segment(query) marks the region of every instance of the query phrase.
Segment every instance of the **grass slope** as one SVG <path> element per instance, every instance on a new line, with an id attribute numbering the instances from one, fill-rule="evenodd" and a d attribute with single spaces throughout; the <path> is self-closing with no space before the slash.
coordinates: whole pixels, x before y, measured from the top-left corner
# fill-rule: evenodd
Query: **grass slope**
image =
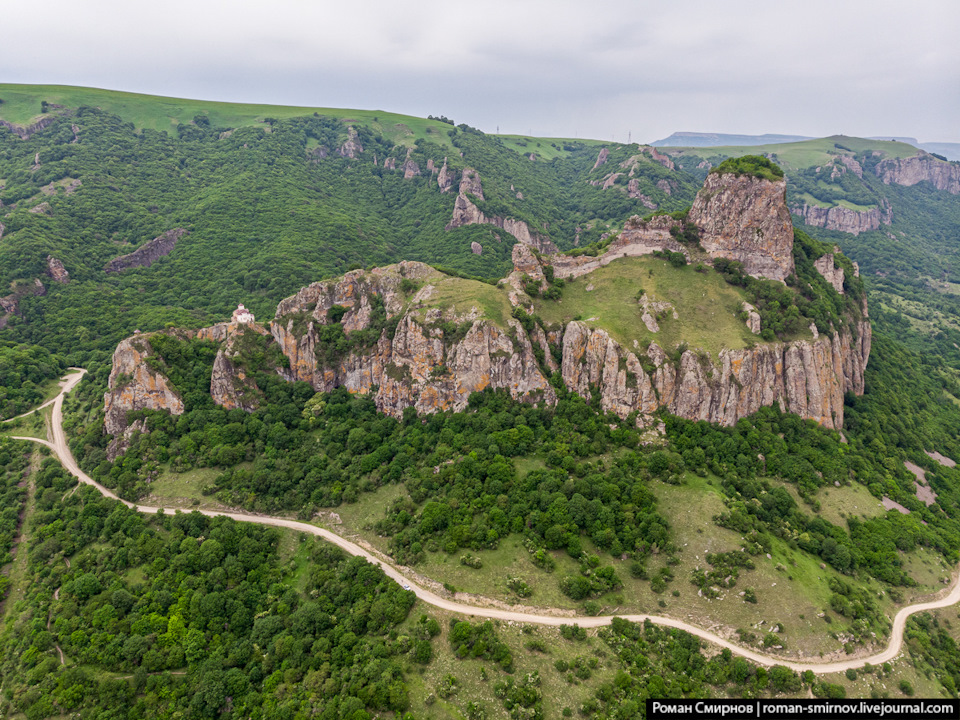
<path id="1" fill-rule="evenodd" d="M 607 330 L 625 349 L 634 350 L 655 341 L 664 348 L 671 349 L 685 342 L 691 347 L 703 349 L 715 355 L 723 348 L 740 349 L 758 340 L 736 316 L 745 297 L 740 290 L 727 283 L 715 272 L 699 273 L 691 266 L 676 268 L 665 260 L 651 257 L 621 259 L 578 279 L 568 282 L 559 301 L 538 300 L 536 304 L 538 314 L 549 324 L 565 323 L 578 317 L 589 325 Z M 669 309 L 659 323 L 659 333 L 650 333 L 641 320 L 642 309 L 637 299 L 642 289 L 651 300 L 670 302 L 677 311 L 677 320 Z"/>
<path id="2" fill-rule="evenodd" d="M 450 126 L 438 121 L 382 111 L 221 102 L 156 96 L 144 94 L 71 86 L 0 84 L 0 118 L 19 125 L 28 125 L 44 117 L 41 111 L 41 102 L 72 108 L 84 105 L 97 107 L 134 124 L 138 130 L 147 129 L 175 132 L 178 125 L 192 122 L 197 114 L 208 117 L 212 125 L 229 127 L 266 126 L 265 118 L 287 118 L 318 114 L 366 125 L 378 130 L 398 144 L 412 146 L 415 140 L 423 138 L 452 147 L 447 136 Z"/>

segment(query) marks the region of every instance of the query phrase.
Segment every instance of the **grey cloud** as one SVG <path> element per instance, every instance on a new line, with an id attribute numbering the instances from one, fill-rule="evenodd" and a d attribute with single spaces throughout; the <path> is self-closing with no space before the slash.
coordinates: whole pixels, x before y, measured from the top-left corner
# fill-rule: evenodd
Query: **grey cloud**
<path id="1" fill-rule="evenodd" d="M 952 0 L 914 0 L 909 11 L 893 0 L 787 0 L 775 4 L 761 0 L 679 0 L 668 4 L 622 0 L 519 0 L 461 4 L 431 0 L 411 4 L 368 0 L 346 3 L 281 0 L 271 3 L 172 0 L 161 5 L 99 0 L 47 0 L 40 25 L 35 8 L 20 2 L 5 10 L 4 24 L 20 31 L 7 33 L 0 47 L 0 77 L 9 82 L 65 83 L 222 100 L 385 109 L 419 115 L 443 113 L 484 129 L 561 136 L 573 135 L 651 140 L 682 128 L 726 132 L 794 132 L 802 134 L 905 134 L 932 140 L 959 141 L 955 119 L 960 113 L 960 4 Z"/>

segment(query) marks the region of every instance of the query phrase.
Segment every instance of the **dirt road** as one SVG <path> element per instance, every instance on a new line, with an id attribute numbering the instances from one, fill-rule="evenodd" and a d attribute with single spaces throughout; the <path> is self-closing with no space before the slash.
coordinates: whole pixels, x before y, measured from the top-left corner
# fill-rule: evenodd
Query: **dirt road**
<path id="1" fill-rule="evenodd" d="M 235 520 L 291 529 L 321 537 L 352 555 L 361 557 L 381 568 L 387 576 L 412 591 L 423 601 L 438 608 L 473 617 L 546 625 L 576 624 L 589 628 L 609 625 L 614 616 L 555 616 L 470 605 L 442 597 L 418 585 L 393 566 L 354 543 L 326 529 L 289 519 L 253 514 L 199 510 L 202 514 L 212 517 L 228 517 Z M 677 619 L 647 614 L 616 616 L 635 622 L 651 621 L 659 625 L 681 629 L 763 666 L 782 665 L 797 671 L 811 670 L 819 674 L 842 672 L 868 664 L 878 665 L 892 660 L 901 652 L 906 621 L 911 614 L 950 606 L 960 602 L 960 576 L 958 576 L 948 594 L 942 598 L 902 608 L 895 616 L 890 641 L 886 649 L 869 657 L 849 658 L 837 662 L 790 661 L 737 645 L 709 631 Z M 171 516 L 180 510 L 137 505 L 118 498 L 113 492 L 96 482 L 80 469 L 67 444 L 62 425 L 62 408 L 64 396 L 82 379 L 85 369 L 67 376 L 61 382 L 62 392 L 54 399 L 52 419 L 53 442 L 26 437 L 16 438 L 46 445 L 55 452 L 66 469 L 84 483 L 92 486 L 107 497 L 115 499 L 140 512 L 154 514 L 160 511 Z"/>

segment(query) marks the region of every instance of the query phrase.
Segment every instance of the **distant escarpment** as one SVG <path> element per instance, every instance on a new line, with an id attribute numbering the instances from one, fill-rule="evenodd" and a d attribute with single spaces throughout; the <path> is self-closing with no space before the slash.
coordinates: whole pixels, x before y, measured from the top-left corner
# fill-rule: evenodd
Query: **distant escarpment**
<path id="1" fill-rule="evenodd" d="M 918 155 L 904 158 L 888 158 L 878 163 L 875 168 L 876 175 L 886 184 L 896 184 L 906 186 L 912 186 L 925 181 L 931 183 L 936 189 L 954 194 L 960 194 L 960 163 L 948 162 L 941 160 L 921 150 Z"/>
<path id="2" fill-rule="evenodd" d="M 841 206 L 827 207 L 816 206 L 805 203 L 793 208 L 792 212 L 802 218 L 807 225 L 859 235 L 860 233 L 879 229 L 881 224 L 888 225 L 892 223 L 892 214 L 889 205 L 886 201 L 882 207 L 875 207 L 865 210 L 857 210 Z"/>
<path id="3" fill-rule="evenodd" d="M 833 429 L 842 427 L 844 393 L 862 394 L 872 334 L 856 269 L 834 249 L 806 240 L 798 252 L 804 275 L 797 283 L 809 292 L 831 293 L 831 307 L 846 308 L 825 325 L 794 324 L 791 341 L 776 341 L 747 297 L 741 270 L 781 281 L 794 271 L 793 234 L 782 227 L 786 211 L 783 182 L 727 173 L 710 176 L 691 217 L 658 216 L 633 220 L 600 250 L 581 249 L 581 254 L 542 254 L 522 242 L 513 246 L 514 271 L 495 286 L 445 274 L 423 263 L 409 262 L 348 273 L 339 278 L 311 284 L 279 303 L 274 318 L 263 327 L 242 307 L 233 315 L 236 321 L 193 332 L 167 331 L 165 335 L 219 343 L 211 371 L 210 394 L 219 406 L 253 411 L 262 399 L 255 380 L 259 371 L 306 383 L 321 393 L 343 387 L 353 393 L 372 394 L 378 409 L 399 419 L 408 408 L 420 413 L 466 410 L 471 393 L 490 389 L 507 391 L 515 400 L 553 405 L 561 386 L 588 399 L 598 396 L 600 408 L 645 426 L 661 408 L 684 418 L 727 424 L 772 404 Z M 697 347 L 697 338 L 666 340 L 660 324 L 677 322 L 680 315 L 705 311 L 702 307 L 678 307 L 641 290 L 657 267 L 680 267 L 694 258 L 700 267 L 680 269 L 684 283 L 701 283 L 713 258 L 735 259 L 722 267 L 739 284 L 720 291 L 734 344 L 709 352 Z M 134 336 L 118 346 L 105 405 L 113 455 L 122 450 L 125 437 L 139 428 L 127 424 L 129 411 L 149 409 L 183 413 L 183 400 L 164 374 L 163 362 L 150 359 L 153 336 Z M 603 273 L 614 274 L 629 290 L 613 304 L 633 306 L 635 332 L 596 316 L 582 321 L 575 305 L 565 319 L 548 324 L 535 313 L 544 301 L 578 302 L 563 294 L 564 283 L 575 282 L 590 294 Z M 478 178 L 465 173 L 460 194 L 479 196 Z M 796 290 L 771 284 L 784 300 Z M 665 260 L 637 260 L 658 251 Z M 272 358 L 268 364 L 252 362 L 252 356 Z"/>
<path id="4" fill-rule="evenodd" d="M 103 270 L 107 273 L 116 273 L 136 267 L 150 267 L 156 260 L 169 254 L 174 248 L 177 242 L 182 236 L 189 232 L 182 228 L 176 228 L 168 231 L 148 242 L 132 253 L 111 260 Z"/>

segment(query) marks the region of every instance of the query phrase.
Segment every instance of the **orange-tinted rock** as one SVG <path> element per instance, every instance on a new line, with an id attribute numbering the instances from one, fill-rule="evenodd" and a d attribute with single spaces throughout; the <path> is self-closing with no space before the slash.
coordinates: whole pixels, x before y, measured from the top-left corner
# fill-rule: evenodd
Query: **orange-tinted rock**
<path id="1" fill-rule="evenodd" d="M 744 175 L 710 173 L 694 201 L 687 219 L 699 227 L 702 247 L 713 257 L 723 257 L 741 262 L 747 274 L 782 281 L 793 272 L 793 226 L 785 200 L 786 180 L 775 181 Z"/>

